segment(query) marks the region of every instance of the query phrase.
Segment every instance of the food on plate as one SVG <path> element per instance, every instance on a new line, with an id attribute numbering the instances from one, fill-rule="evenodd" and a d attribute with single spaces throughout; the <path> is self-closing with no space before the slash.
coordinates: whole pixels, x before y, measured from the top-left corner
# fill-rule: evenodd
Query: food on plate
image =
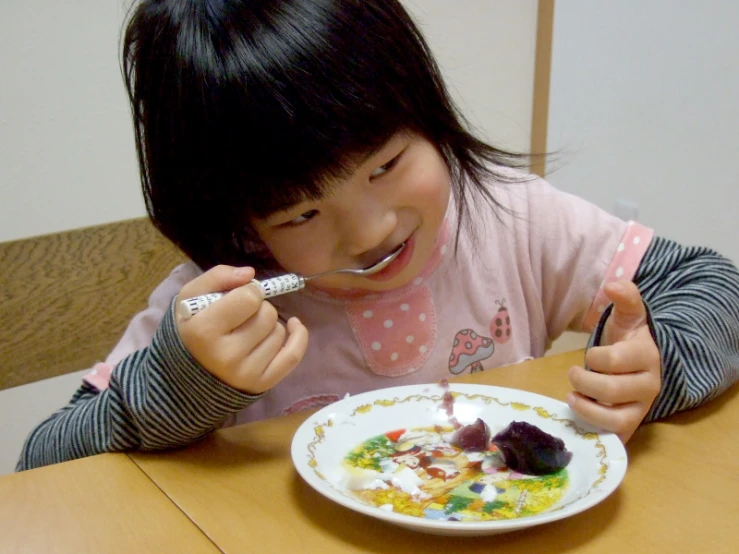
<path id="1" fill-rule="evenodd" d="M 490 429 L 481 419 L 466 426 L 437 426 L 398 429 L 370 438 L 351 450 L 345 458 L 338 485 L 362 502 L 387 510 L 423 518 L 454 521 L 481 521 L 509 519 L 534 515 L 552 508 L 563 497 L 569 478 L 566 467 L 545 475 L 526 474 L 508 465 L 502 452 L 491 437 Z"/>
<path id="2" fill-rule="evenodd" d="M 567 466 L 571 460 L 573 454 L 566 450 L 564 441 L 543 431 L 536 426 L 522 421 L 514 421 L 503 430 L 495 435 L 492 440 L 503 455 L 507 466 L 523 473 L 534 475 L 542 475 L 556 472 Z"/>
<path id="3" fill-rule="evenodd" d="M 492 441 L 501 452 L 507 465 L 512 469 L 532 475 L 542 475 L 555 472 L 567 466 L 573 454 L 566 450 L 563 440 L 548 434 L 532 424 L 514 421 L 508 427 L 491 438 L 489 426 L 479 418 L 472 425 L 460 425 L 454 413 L 454 395 L 450 389 L 448 381 L 444 379 L 439 384 L 443 391 L 442 400 L 442 408 L 447 414 L 450 422 L 457 429 L 452 438 L 452 444 L 462 449 L 477 451 L 484 451 Z"/>
<path id="4" fill-rule="evenodd" d="M 514 470 L 533 475 L 542 475 L 556 472 L 568 465 L 572 457 L 572 453 L 566 450 L 563 440 L 546 433 L 534 425 L 524 422 L 515 421 L 491 438 L 490 428 L 479 417 L 473 424 L 462 426 L 454 432 L 450 440 L 451 444 L 461 449 L 478 452 L 487 450 L 492 441 L 502 454 L 507 466 Z"/>
<path id="5" fill-rule="evenodd" d="M 480 452 L 487 450 L 491 441 L 491 433 L 489 427 L 482 419 L 478 418 L 473 424 L 462 426 L 456 431 L 451 438 L 451 444 L 461 449 Z"/>

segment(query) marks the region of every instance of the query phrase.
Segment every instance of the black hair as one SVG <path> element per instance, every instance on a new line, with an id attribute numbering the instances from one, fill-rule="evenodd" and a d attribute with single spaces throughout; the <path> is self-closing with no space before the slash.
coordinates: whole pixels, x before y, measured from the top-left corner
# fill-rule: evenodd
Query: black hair
<path id="1" fill-rule="evenodd" d="M 157 228 L 204 270 L 217 264 L 246 265 L 268 269 L 274 262 L 249 222 L 304 200 L 320 198 L 331 179 L 349 173 L 357 160 L 377 150 L 399 131 L 418 133 L 436 146 L 450 169 L 461 222 L 473 194 L 480 193 L 499 209 L 488 184 L 490 177 L 510 182 L 511 172 L 496 172 L 497 166 L 525 167 L 527 157 L 498 150 L 475 137 L 450 97 L 426 41 L 398 0 L 143 0 L 133 8 L 123 36 L 123 71 L 132 109 L 140 171 L 147 212 Z"/>

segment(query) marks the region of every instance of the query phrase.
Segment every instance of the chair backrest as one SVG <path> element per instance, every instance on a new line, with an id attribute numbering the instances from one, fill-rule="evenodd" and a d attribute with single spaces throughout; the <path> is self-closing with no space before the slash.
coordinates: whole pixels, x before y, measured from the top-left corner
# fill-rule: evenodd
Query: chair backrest
<path id="1" fill-rule="evenodd" d="M 0 390 L 87 368 L 104 359 L 116 343 L 133 315 L 145 307 L 150 293 L 169 273 L 173 267 L 185 259 L 184 255 L 157 231 L 146 217 L 1 243 L 0 244 Z"/>

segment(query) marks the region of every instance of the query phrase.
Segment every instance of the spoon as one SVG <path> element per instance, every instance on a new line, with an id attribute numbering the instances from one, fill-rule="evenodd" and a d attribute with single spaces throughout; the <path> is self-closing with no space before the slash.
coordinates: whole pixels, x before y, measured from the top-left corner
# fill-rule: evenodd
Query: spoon
<path id="1" fill-rule="evenodd" d="M 369 276 L 378 273 L 390 264 L 405 248 L 406 243 L 403 243 L 392 252 L 374 264 L 364 268 L 346 268 L 332 270 L 309 276 L 304 276 L 294 273 L 290 273 L 264 280 L 252 279 L 252 283 L 260 288 L 265 298 L 269 298 L 298 291 L 305 287 L 305 283 L 313 279 L 333 274 L 350 274 L 358 276 Z M 209 305 L 223 297 L 227 293 L 221 292 L 216 292 L 180 301 L 177 308 L 177 314 L 186 320 L 203 310 Z"/>

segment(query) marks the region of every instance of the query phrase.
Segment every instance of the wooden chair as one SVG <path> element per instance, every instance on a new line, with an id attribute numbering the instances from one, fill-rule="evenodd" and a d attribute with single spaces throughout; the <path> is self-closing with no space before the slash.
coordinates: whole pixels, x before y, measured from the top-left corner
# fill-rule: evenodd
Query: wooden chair
<path id="1" fill-rule="evenodd" d="M 146 306 L 149 294 L 169 273 L 175 265 L 185 260 L 184 255 L 160 234 L 146 218 L 139 218 L 53 234 L 0 243 L 0 390 L 84 369 L 104 359 L 117 342 L 132 316 Z"/>

